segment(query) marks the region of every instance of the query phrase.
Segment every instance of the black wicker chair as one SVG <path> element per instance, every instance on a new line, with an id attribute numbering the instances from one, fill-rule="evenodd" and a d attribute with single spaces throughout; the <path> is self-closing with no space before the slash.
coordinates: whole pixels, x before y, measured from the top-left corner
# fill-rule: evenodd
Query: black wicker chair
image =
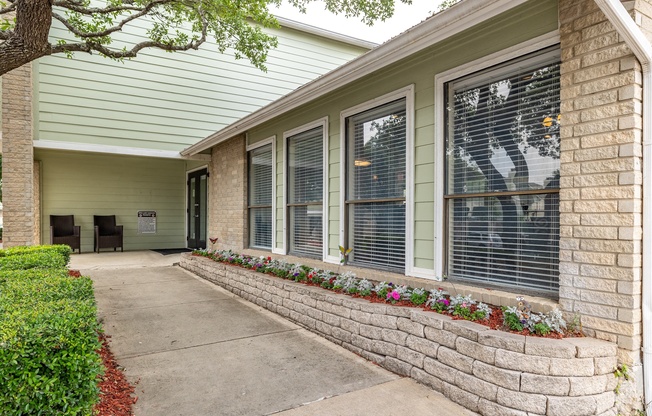
<path id="1" fill-rule="evenodd" d="M 113 248 L 115 252 L 118 246 L 123 252 L 123 225 L 116 225 L 116 220 L 115 215 L 105 216 L 100 216 L 94 215 L 94 250 L 99 253 L 101 248 Z"/>
<path id="2" fill-rule="evenodd" d="M 81 254 L 80 241 L 80 226 L 74 226 L 74 215 L 50 215 L 50 244 L 64 244 L 70 246 L 73 252 L 76 248 Z"/>

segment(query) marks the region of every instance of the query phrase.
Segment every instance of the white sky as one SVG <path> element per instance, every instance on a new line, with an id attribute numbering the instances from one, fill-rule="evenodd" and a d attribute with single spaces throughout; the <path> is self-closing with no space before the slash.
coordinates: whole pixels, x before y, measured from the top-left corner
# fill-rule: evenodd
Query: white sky
<path id="1" fill-rule="evenodd" d="M 423 21 L 433 13 L 439 11 L 438 6 L 442 0 L 413 0 L 411 5 L 406 5 L 399 0 L 395 0 L 395 12 L 393 17 L 383 22 L 377 22 L 371 27 L 365 25 L 357 18 L 346 19 L 343 15 L 334 15 L 326 11 L 321 0 L 309 4 L 306 15 L 284 2 L 280 9 L 273 8 L 269 11 L 278 16 L 361 39 L 378 43 L 382 43 Z"/>

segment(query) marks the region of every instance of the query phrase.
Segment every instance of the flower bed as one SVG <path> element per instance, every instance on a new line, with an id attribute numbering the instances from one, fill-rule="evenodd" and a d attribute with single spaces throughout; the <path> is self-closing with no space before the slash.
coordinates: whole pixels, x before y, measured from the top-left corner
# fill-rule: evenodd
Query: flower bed
<path id="1" fill-rule="evenodd" d="M 402 300 L 394 304 L 376 298 L 376 302 L 324 290 L 314 284 L 308 285 L 276 278 L 254 266 L 249 269 L 213 261 L 203 257 L 183 254 L 180 263 L 182 267 L 256 304 L 280 315 L 339 345 L 396 373 L 410 377 L 430 387 L 471 410 L 484 415 L 508 414 L 515 415 L 535 414 L 558 415 L 599 415 L 613 410 L 615 399 L 614 389 L 617 381 L 612 372 L 617 366 L 617 348 L 615 344 L 588 338 L 549 339 L 493 330 L 478 323 L 417 308 L 400 307 Z"/>
<path id="2" fill-rule="evenodd" d="M 316 286 L 376 302 L 379 301 L 406 306 L 420 307 L 457 318 L 481 323 L 492 328 L 528 335 L 547 336 L 557 338 L 564 336 L 579 336 L 574 328 L 568 329 L 560 311 L 556 309 L 546 314 L 532 312 L 530 305 L 524 298 L 519 297 L 517 306 L 502 308 L 476 301 L 471 295 L 459 295 L 452 296 L 441 288 L 428 291 L 422 288 L 413 288 L 406 285 L 396 285 L 391 282 L 373 282 L 366 279 L 358 279 L 352 271 L 340 274 L 327 270 L 311 268 L 300 264 L 294 264 L 264 256 L 258 257 L 238 254 L 228 250 L 194 250 L 193 255 L 207 257 L 214 261 L 235 265 L 261 273 L 270 274 L 281 278 Z"/>

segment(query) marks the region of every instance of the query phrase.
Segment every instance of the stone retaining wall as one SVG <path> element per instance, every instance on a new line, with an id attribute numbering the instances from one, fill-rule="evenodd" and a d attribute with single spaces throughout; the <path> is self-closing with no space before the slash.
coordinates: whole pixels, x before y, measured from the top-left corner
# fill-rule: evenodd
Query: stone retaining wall
<path id="1" fill-rule="evenodd" d="M 221 286 L 239 296 L 280 315 L 398 374 L 410 377 L 442 393 L 450 399 L 481 415 L 614 415 L 615 389 L 618 380 L 612 374 L 617 365 L 617 348 L 615 344 L 591 338 L 549 339 L 530 337 L 493 330 L 473 322 L 454 320 L 447 316 L 419 309 L 374 303 L 318 288 L 215 262 L 206 258 L 184 254 L 180 266 L 203 278 Z"/>

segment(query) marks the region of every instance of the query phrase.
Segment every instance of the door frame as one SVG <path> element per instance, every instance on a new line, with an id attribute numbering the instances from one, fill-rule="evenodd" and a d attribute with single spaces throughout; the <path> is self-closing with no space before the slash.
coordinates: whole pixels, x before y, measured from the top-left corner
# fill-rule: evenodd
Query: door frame
<path id="1" fill-rule="evenodd" d="M 191 196 L 190 191 L 190 180 L 191 176 L 201 177 L 202 171 L 206 174 L 207 183 L 206 190 L 206 205 L 204 210 L 206 218 L 205 220 L 206 228 L 206 237 L 208 237 L 209 211 L 208 208 L 209 189 L 210 187 L 208 181 L 210 177 L 210 173 L 208 170 L 208 165 L 205 165 L 186 171 L 185 198 L 185 218 L 184 225 L 186 237 L 186 248 L 195 248 L 190 246 L 190 200 Z M 207 248 L 207 241 L 204 241 L 203 248 Z"/>

